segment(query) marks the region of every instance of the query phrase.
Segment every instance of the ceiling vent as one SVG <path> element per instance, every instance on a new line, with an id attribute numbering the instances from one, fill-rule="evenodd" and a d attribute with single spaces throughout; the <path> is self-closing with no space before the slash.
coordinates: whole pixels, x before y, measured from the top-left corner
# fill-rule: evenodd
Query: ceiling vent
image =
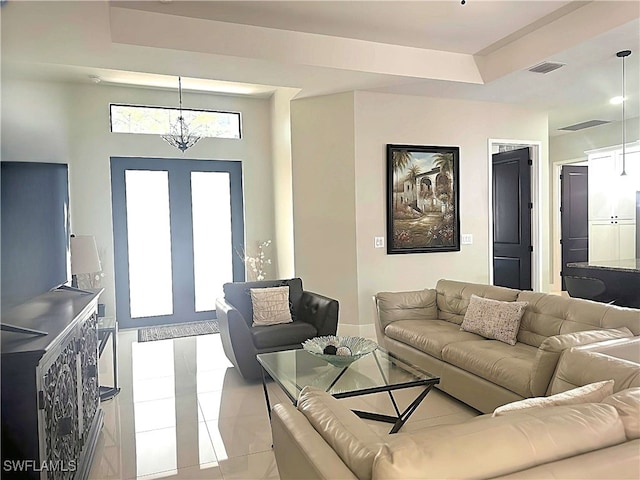
<path id="1" fill-rule="evenodd" d="M 605 124 L 611 123 L 610 121 L 596 120 L 592 120 L 584 122 L 560 128 L 558 130 L 572 131 L 576 131 L 588 128 Z"/>
<path id="2" fill-rule="evenodd" d="M 546 74 L 558 69 L 566 65 L 566 64 L 554 62 L 543 62 L 539 64 L 532 67 L 527 70 L 534 73 Z"/>

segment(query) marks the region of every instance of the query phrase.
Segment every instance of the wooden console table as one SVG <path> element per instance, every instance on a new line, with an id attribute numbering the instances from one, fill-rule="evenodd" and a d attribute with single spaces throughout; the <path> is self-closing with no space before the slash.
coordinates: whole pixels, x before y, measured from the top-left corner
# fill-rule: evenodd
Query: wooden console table
<path id="1" fill-rule="evenodd" d="M 0 334 L 2 351 L 1 361 L 2 455 L 2 478 L 77 479 L 88 479 L 93 455 L 103 421 L 103 413 L 100 408 L 98 374 L 97 302 L 102 290 L 89 293 L 67 290 L 55 290 L 42 295 L 1 315 L 3 323 L 46 332 L 44 336 L 33 336 L 22 333 L 4 331 Z"/>

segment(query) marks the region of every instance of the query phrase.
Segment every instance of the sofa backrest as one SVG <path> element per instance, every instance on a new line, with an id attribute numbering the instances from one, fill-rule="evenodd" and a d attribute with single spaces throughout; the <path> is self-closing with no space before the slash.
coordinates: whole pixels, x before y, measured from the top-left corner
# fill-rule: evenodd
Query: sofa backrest
<path id="1" fill-rule="evenodd" d="M 526 301 L 528 305 L 523 316 L 517 338 L 519 342 L 536 347 L 540 346 L 543 341 L 550 336 L 581 331 L 625 327 L 632 331 L 634 335 L 640 335 L 640 310 L 622 308 L 600 303 L 584 300 L 528 291 L 520 291 L 517 297 L 517 301 Z"/>
<path id="2" fill-rule="evenodd" d="M 444 320 L 461 325 L 472 295 L 502 301 L 514 301 L 518 298 L 519 290 L 496 286 L 463 282 L 442 279 L 436 284 L 438 313 L 438 318 Z"/>
<path id="3" fill-rule="evenodd" d="M 460 424 L 437 426 L 413 432 L 400 433 L 389 438 L 386 445 L 375 458 L 373 469 L 373 478 L 386 480 L 414 478 L 429 479 L 456 478 L 490 478 L 520 471 L 538 465 L 571 457 L 625 442 L 626 438 L 624 425 L 614 406 L 601 404 L 583 404 L 579 405 L 535 408 L 500 417 L 483 416 Z"/>

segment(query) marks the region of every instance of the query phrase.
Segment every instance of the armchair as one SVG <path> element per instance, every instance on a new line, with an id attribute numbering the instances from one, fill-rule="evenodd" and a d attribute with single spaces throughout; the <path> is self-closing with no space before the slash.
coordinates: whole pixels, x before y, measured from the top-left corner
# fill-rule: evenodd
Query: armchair
<path id="1" fill-rule="evenodd" d="M 321 295 L 303 290 L 302 280 L 298 277 L 293 279 L 227 283 L 223 286 L 224 298 L 217 299 L 216 308 L 223 348 L 227 357 L 245 379 L 252 380 L 261 378 L 261 368 L 256 359 L 256 354 L 261 353 L 300 348 L 303 341 L 313 337 L 336 334 L 337 328 L 339 306 L 338 301 Z M 255 288 L 277 287 L 278 286 L 289 286 L 289 299 L 293 322 L 268 326 L 253 326 L 253 313 L 250 289 Z"/>

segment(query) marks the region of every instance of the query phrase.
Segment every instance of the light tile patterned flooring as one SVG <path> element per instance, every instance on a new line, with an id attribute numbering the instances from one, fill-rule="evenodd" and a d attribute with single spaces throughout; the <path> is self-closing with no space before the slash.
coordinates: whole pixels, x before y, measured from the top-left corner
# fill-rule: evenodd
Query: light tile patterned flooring
<path id="1" fill-rule="evenodd" d="M 278 472 L 271 446 L 271 435 L 261 382 L 244 382 L 223 354 L 219 334 L 137 343 L 137 331 L 129 330 L 119 332 L 119 385 L 123 391 L 113 399 L 102 403 L 105 419 L 90 474 L 90 479 L 202 479 L 279 479 Z M 433 389 L 403 428 L 405 432 L 433 425 L 462 422 L 476 415 L 476 411 Z M 391 414 L 391 405 L 385 393 L 371 396 L 340 400 L 354 407 Z M 110 349 L 108 344 L 100 364 L 100 380 L 103 385 L 112 381 Z M 288 402 L 287 398 L 275 383 L 268 384 L 271 403 Z M 402 407 L 415 397 L 416 390 L 398 391 L 396 397 Z M 389 425 L 370 421 L 370 425 L 382 432 L 388 431 Z"/>

